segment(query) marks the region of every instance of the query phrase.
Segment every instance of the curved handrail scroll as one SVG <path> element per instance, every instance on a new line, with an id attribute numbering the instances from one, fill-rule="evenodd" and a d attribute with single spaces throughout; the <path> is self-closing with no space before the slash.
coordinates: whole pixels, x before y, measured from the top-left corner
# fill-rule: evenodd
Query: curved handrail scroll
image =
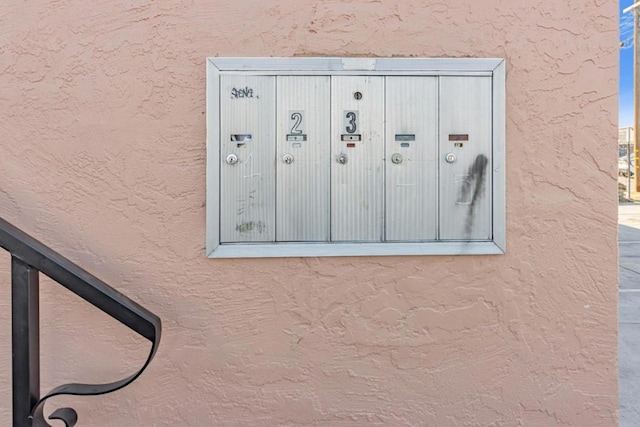
<path id="1" fill-rule="evenodd" d="M 31 426 L 36 427 L 51 427 L 44 418 L 43 411 L 46 400 L 54 396 L 65 394 L 82 396 L 106 394 L 123 388 L 138 378 L 147 367 L 155 355 L 159 345 L 161 336 L 161 321 L 158 316 L 119 292 L 88 272 L 6 221 L 0 217 L 0 246 L 27 265 L 51 278 L 86 301 L 90 303 L 148 340 L 152 343 L 150 354 L 142 368 L 132 375 L 122 380 L 110 383 L 93 385 L 87 384 L 67 384 L 57 387 L 36 402 L 31 411 Z M 49 418 L 61 420 L 69 427 L 77 423 L 77 414 L 72 408 L 62 408 L 53 412 Z"/>

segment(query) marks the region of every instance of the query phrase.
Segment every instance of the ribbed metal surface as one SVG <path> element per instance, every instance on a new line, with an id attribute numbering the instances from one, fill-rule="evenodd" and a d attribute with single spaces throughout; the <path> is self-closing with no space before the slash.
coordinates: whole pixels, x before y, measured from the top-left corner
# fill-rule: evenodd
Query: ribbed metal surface
<path id="1" fill-rule="evenodd" d="M 276 77 L 272 76 L 253 76 L 221 75 L 220 81 L 220 242 L 265 241 L 273 241 L 275 237 L 275 96 Z M 230 153 L 237 156 L 237 164 L 227 164 L 227 157 Z M 252 135 L 249 140 L 243 135 Z"/>
<path id="2" fill-rule="evenodd" d="M 408 241 L 435 240 L 437 232 L 437 140 L 438 134 L 437 111 L 438 85 L 436 77 L 386 77 L 386 155 L 385 233 L 387 241 Z M 400 161 L 392 162 L 394 156 L 400 155 Z"/>
<path id="3" fill-rule="evenodd" d="M 381 241 L 383 236 L 383 231 L 384 119 L 384 77 L 360 76 L 332 76 L 331 81 L 332 127 L 331 142 L 331 241 Z M 337 163 L 336 158 L 341 155 L 347 155 L 346 163 Z M 356 135 L 360 135 L 359 142 Z"/>
<path id="4" fill-rule="evenodd" d="M 491 222 L 491 188 L 492 86 L 490 77 L 440 77 L 440 133 L 439 137 L 440 191 L 440 240 L 487 240 L 492 237 Z M 444 159 L 449 152 L 457 158 L 451 164 Z"/>
<path id="5" fill-rule="evenodd" d="M 277 156 L 276 160 L 277 180 L 276 241 L 329 241 L 330 220 L 330 78 L 326 76 L 279 76 L 277 82 Z"/>

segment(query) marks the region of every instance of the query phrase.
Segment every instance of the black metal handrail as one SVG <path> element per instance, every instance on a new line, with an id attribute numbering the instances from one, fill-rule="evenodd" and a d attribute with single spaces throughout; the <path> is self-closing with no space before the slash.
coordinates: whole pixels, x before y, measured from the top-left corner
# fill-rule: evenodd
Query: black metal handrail
<path id="1" fill-rule="evenodd" d="M 100 395 L 118 390 L 128 385 L 141 375 L 153 358 L 159 345 L 161 334 L 161 321 L 159 317 L 114 289 L 61 255 L 4 220 L 0 217 L 0 246 L 11 253 L 12 261 L 12 339 L 13 427 L 52 427 L 45 419 L 43 412 L 46 400 L 57 395 Z M 39 272 L 43 273 L 80 297 L 122 323 L 152 343 L 150 354 L 142 368 L 132 375 L 119 381 L 105 384 L 66 384 L 55 388 L 44 396 L 40 397 L 39 334 Z M 64 421 L 67 427 L 75 426 L 78 414 L 72 408 L 59 408 L 48 417 Z"/>

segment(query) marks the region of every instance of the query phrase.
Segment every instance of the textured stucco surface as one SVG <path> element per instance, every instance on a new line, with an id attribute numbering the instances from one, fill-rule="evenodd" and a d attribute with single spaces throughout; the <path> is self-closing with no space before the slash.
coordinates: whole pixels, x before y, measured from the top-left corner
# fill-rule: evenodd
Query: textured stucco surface
<path id="1" fill-rule="evenodd" d="M 104 398 L 55 398 L 47 408 L 70 404 L 79 409 L 81 426 L 332 425 L 520 426 L 611 426 L 617 424 L 616 300 L 617 262 L 616 231 L 617 3 L 611 0 L 361 1 L 156 1 L 4 0 L 0 7 L 0 214 L 163 317 L 165 334 L 155 362 L 134 385 Z M 507 254 L 503 256 L 216 260 L 205 259 L 205 57 L 214 56 L 356 56 L 503 57 L 507 59 Z M 147 348 L 143 340 L 50 281 L 42 279 L 42 347 L 43 391 L 66 381 L 111 381 L 132 371 L 143 362 Z M 0 418 L 5 426 L 10 420 L 9 256 L 0 253 Z"/>

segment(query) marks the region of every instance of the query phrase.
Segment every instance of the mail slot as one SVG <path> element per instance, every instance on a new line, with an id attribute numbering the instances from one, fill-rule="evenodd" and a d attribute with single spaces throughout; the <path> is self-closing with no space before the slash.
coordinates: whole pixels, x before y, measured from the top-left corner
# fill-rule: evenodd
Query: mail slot
<path id="1" fill-rule="evenodd" d="M 252 135 L 250 134 L 232 134 L 230 138 L 230 141 L 235 142 L 248 142 L 252 141 Z"/>
<path id="2" fill-rule="evenodd" d="M 286 139 L 286 141 L 291 142 L 302 142 L 307 141 L 307 136 L 306 134 L 302 135 L 287 134 Z"/>
<path id="3" fill-rule="evenodd" d="M 360 141 L 362 140 L 362 136 L 358 134 L 342 134 L 340 139 L 343 141 L 350 141 L 348 142 L 355 141 Z"/>
<path id="4" fill-rule="evenodd" d="M 411 141 L 416 141 L 415 137 L 416 138 L 415 134 L 396 134 L 395 137 L 395 141 L 402 142 Z M 393 82 L 393 79 L 388 79 L 388 82 L 391 83 Z M 421 119 L 418 117 L 413 117 L 419 119 Z M 393 95 L 390 96 L 393 97 Z"/>

